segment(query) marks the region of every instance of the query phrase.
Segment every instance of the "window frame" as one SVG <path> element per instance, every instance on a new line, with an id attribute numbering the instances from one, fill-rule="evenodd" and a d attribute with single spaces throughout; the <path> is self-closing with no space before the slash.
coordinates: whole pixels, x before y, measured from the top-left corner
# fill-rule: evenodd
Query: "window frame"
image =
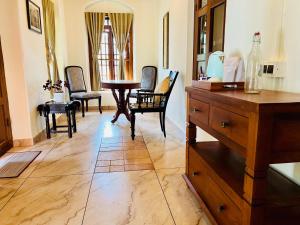
<path id="1" fill-rule="evenodd" d="M 108 70 L 109 74 L 107 75 L 107 79 L 110 80 L 115 80 L 118 78 L 117 75 L 118 71 L 114 68 L 116 67 L 115 61 L 117 60 L 114 55 L 118 55 L 118 53 L 114 51 L 116 49 L 114 45 L 114 39 L 111 25 L 107 25 L 105 22 L 104 29 L 109 30 L 108 35 L 108 65 L 109 69 Z M 133 78 L 133 26 L 132 24 L 129 35 L 129 39 L 126 46 L 125 55 L 126 56 L 124 60 L 125 64 L 124 66 L 125 70 L 125 79 L 128 80 L 132 80 Z M 91 73 L 92 65 L 92 60 L 93 60 L 91 44 L 89 39 L 88 38 L 89 59 L 90 71 Z M 99 68 L 101 65 L 101 60 L 105 60 L 101 58 L 102 55 L 100 51 L 97 58 L 98 58 Z M 101 80 L 104 80 L 101 73 L 101 68 L 100 70 L 100 76 Z M 105 20 L 109 20 L 108 16 L 107 18 L 106 16 Z M 103 39 L 102 41 L 101 39 L 101 45 L 102 43 Z"/>

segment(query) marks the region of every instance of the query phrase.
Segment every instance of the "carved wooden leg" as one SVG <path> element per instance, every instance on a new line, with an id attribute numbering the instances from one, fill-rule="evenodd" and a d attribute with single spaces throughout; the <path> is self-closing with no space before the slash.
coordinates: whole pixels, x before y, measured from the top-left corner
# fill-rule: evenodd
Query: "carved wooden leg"
<path id="1" fill-rule="evenodd" d="M 86 112 L 90 111 L 89 110 L 89 108 L 88 101 L 90 100 L 86 99 L 85 102 L 86 100 Z"/>
<path id="2" fill-rule="evenodd" d="M 56 131 L 57 130 L 56 119 L 55 113 L 52 113 L 52 120 L 53 130 Z"/>
<path id="3" fill-rule="evenodd" d="M 81 105 L 82 113 L 82 117 L 85 117 L 85 112 L 84 105 L 84 101 L 85 100 L 81 99 Z"/>
<path id="4" fill-rule="evenodd" d="M 125 103 L 123 107 L 124 107 L 123 110 L 126 117 L 128 121 L 131 121 L 131 116 L 130 116 L 128 108 L 129 104 L 129 99 L 131 94 L 131 90 L 129 90 L 129 92 L 126 98 L 126 99 Z"/>
<path id="5" fill-rule="evenodd" d="M 50 128 L 49 115 L 48 113 L 45 113 L 46 130 L 47 138 L 48 139 L 52 138 L 51 137 L 51 132 Z"/>
<path id="6" fill-rule="evenodd" d="M 73 132 L 76 133 L 77 132 L 76 117 L 76 109 L 73 109 L 72 112 L 72 118 Z"/>
<path id="7" fill-rule="evenodd" d="M 115 89 L 112 89 L 112 93 L 117 105 L 117 111 L 115 115 L 113 120 L 110 122 L 115 123 L 117 121 L 120 114 L 120 105 L 119 100 L 117 96 L 116 91 Z"/>
<path id="8" fill-rule="evenodd" d="M 69 114 L 71 114 L 70 110 L 67 110 L 66 112 L 67 118 L 68 130 L 68 134 L 69 138 L 72 138 L 72 128 L 71 115 Z"/>
<path id="9" fill-rule="evenodd" d="M 160 112 L 159 114 L 160 124 L 162 133 L 163 132 L 163 128 L 162 119 L 162 112 Z"/>
<path id="10" fill-rule="evenodd" d="M 135 114 L 133 111 L 131 114 L 131 135 L 133 141 L 135 138 Z"/>
<path id="11" fill-rule="evenodd" d="M 165 116 L 166 112 L 164 111 L 162 114 L 162 120 L 163 130 L 164 136 L 166 139 L 166 135 L 165 122 Z"/>
<path id="12" fill-rule="evenodd" d="M 100 114 L 102 114 L 102 105 L 101 107 L 102 103 L 102 98 L 101 95 L 98 99 L 98 106 Z"/>

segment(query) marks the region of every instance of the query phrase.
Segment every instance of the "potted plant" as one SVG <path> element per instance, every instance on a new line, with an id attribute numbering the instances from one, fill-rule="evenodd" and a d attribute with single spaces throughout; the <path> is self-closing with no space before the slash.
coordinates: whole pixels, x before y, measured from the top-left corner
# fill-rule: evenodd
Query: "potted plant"
<path id="1" fill-rule="evenodd" d="M 63 86 L 66 87 L 66 82 L 64 82 L 60 80 L 57 80 L 54 84 L 51 80 L 47 80 L 45 84 L 43 85 L 43 89 L 46 90 L 51 91 L 49 92 L 53 93 L 53 100 L 56 102 L 64 102 L 65 100 L 65 96 L 63 90 Z"/>

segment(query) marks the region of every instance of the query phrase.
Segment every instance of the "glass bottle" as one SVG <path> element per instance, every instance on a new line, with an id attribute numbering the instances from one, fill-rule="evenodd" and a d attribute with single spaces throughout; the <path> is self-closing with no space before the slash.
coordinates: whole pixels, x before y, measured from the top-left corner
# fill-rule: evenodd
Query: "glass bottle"
<path id="1" fill-rule="evenodd" d="M 258 32 L 254 34 L 253 40 L 253 44 L 252 49 L 248 57 L 247 63 L 247 67 L 245 77 L 245 93 L 253 94 L 257 94 L 261 91 L 259 91 L 260 87 L 259 85 L 261 78 L 263 70 L 262 62 L 262 58 L 260 46 L 261 42 L 261 34 Z"/>

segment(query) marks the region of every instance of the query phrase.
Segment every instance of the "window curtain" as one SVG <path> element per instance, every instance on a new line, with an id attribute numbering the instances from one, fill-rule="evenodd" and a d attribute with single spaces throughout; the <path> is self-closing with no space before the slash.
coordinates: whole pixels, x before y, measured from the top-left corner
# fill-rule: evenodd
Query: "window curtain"
<path id="1" fill-rule="evenodd" d="M 120 55 L 119 64 L 119 79 L 124 80 L 125 78 L 125 70 L 124 63 L 125 65 L 124 58 L 124 51 L 126 47 L 126 45 L 128 41 L 130 31 L 132 24 L 133 18 L 133 14 L 121 13 L 109 13 L 108 15 L 111 22 L 112 29 L 113 33 L 116 43 L 116 45 Z"/>
<path id="2" fill-rule="evenodd" d="M 89 13 L 85 13 L 85 20 L 87 28 L 88 36 L 91 45 L 92 57 L 92 67 L 90 76 L 91 80 L 91 89 L 94 91 L 99 91 L 101 88 L 101 80 L 99 68 L 98 59 L 97 59 L 101 46 L 101 41 L 105 18 L 105 13 L 97 13 L 87 12 Z"/>
<path id="3" fill-rule="evenodd" d="M 58 67 L 55 50 L 56 41 L 55 36 L 56 38 L 55 27 L 55 20 L 54 3 L 50 0 L 42 0 L 43 14 L 44 27 L 45 37 L 46 52 L 47 60 L 48 75 L 48 79 L 53 81 L 54 82 L 55 82 L 60 79 L 59 76 Z"/>

